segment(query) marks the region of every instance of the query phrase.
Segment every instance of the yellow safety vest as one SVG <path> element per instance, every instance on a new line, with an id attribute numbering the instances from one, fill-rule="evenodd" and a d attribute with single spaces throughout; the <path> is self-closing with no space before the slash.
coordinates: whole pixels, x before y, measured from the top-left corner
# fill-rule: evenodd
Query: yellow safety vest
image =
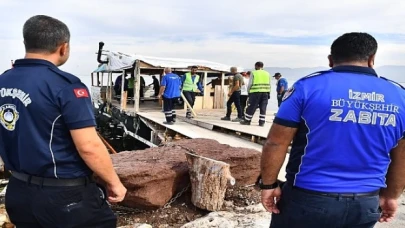
<path id="1" fill-rule="evenodd" d="M 194 81 L 195 82 L 193 82 L 191 73 L 186 73 L 185 76 L 186 76 L 185 80 L 183 84 L 183 91 L 189 91 L 193 92 L 197 91 L 197 85 L 199 81 L 199 75 L 196 75 Z"/>
<path id="2" fill-rule="evenodd" d="M 249 93 L 268 92 L 272 91 L 271 90 L 270 81 L 270 75 L 267 71 L 263 70 L 256 70 L 252 72 L 253 76 L 253 82 L 251 87 Z"/>

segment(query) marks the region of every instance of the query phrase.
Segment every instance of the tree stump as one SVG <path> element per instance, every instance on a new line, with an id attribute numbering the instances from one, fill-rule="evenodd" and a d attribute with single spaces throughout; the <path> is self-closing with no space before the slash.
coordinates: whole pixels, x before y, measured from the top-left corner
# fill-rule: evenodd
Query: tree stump
<path id="1" fill-rule="evenodd" d="M 230 165 L 224 162 L 219 161 L 204 157 L 191 153 L 186 153 L 189 169 L 192 193 L 192 202 L 196 207 L 210 211 L 219 211 L 223 205 L 228 182 L 232 185 L 236 184 L 235 183 L 235 179 L 231 176 L 230 169 Z"/>

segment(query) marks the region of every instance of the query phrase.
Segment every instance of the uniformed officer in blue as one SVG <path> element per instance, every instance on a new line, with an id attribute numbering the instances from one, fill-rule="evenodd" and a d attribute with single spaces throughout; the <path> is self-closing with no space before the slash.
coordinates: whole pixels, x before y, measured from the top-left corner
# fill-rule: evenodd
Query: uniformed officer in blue
<path id="1" fill-rule="evenodd" d="M 268 138 L 263 149 L 261 164 L 262 202 L 268 211 L 272 212 L 271 228 L 317 228 L 332 227 L 341 228 L 348 227 L 365 228 L 374 227 L 377 221 L 388 222 L 394 218 L 398 205 L 397 200 L 402 193 L 405 186 L 405 122 L 405 90 L 400 85 L 379 76 L 373 68 L 378 43 L 371 35 L 364 33 L 349 33 L 341 36 L 332 43 L 329 59 L 330 70 L 312 74 L 296 82 L 284 96 L 283 101 L 271 127 Z M 286 170 L 286 182 L 281 190 L 277 185 L 276 180 L 291 141 L 293 142 Z"/>
<path id="2" fill-rule="evenodd" d="M 105 200 L 103 192 L 97 187 L 92 176 L 93 172 L 106 183 L 109 201 L 113 203 L 122 201 L 127 192 L 114 170 L 107 150 L 96 133 L 95 126 L 96 125 L 88 89 L 78 78 L 59 69 L 68 59 L 70 34 L 68 27 L 61 21 L 47 16 L 39 15 L 27 20 L 23 28 L 24 41 L 26 53 L 25 58 L 15 61 L 14 68 L 0 75 L 0 154 L 6 168 L 12 172 L 6 192 L 6 209 L 11 221 L 17 228 L 64 227 L 116 227 L 116 217 Z"/>
<path id="3" fill-rule="evenodd" d="M 171 125 L 175 123 L 173 122 L 176 122 L 176 113 L 174 109 L 174 106 L 177 99 L 181 96 L 180 93 L 182 82 L 181 83 L 181 78 L 176 74 L 172 73 L 172 72 L 171 68 L 167 67 L 164 70 L 165 74 L 162 80 L 159 95 L 158 93 L 158 98 L 161 99 L 163 98 L 163 107 L 165 115 L 166 121 L 163 123 Z"/>
<path id="4" fill-rule="evenodd" d="M 277 95 L 278 107 L 280 107 L 282 100 L 282 99 L 284 95 L 288 89 L 288 83 L 286 79 L 280 74 L 282 73 L 275 73 L 275 75 L 273 76 L 277 81 L 277 85 L 276 89 Z"/>

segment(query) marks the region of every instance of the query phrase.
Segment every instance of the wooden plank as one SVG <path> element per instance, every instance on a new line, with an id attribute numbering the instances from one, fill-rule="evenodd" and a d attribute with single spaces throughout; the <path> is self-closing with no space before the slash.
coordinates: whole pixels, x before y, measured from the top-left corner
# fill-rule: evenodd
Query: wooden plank
<path id="1" fill-rule="evenodd" d="M 125 91 L 124 91 L 125 79 L 126 81 L 125 74 L 125 70 L 122 71 L 121 82 L 121 90 L 120 88 L 121 92 L 121 101 L 120 110 L 125 110 L 126 108 L 127 98 L 128 97 L 124 96 L 124 92 L 127 92 Z"/>
<path id="2" fill-rule="evenodd" d="M 223 87 L 221 88 L 223 88 L 222 95 L 221 108 L 226 108 L 226 104 L 228 99 L 228 96 L 229 88 L 225 86 Z"/>
<path id="3" fill-rule="evenodd" d="M 206 96 L 208 97 L 204 97 L 204 109 L 213 109 L 213 101 L 214 97 L 212 96 Z"/>
<path id="4" fill-rule="evenodd" d="M 210 90 L 206 84 L 207 84 L 207 79 L 208 73 L 206 72 L 204 72 L 203 83 L 204 86 L 203 91 L 204 89 L 203 94 L 202 107 L 204 109 L 208 108 L 208 103 L 207 105 L 206 101 L 207 103 L 206 98 L 210 96 L 211 95 L 207 92 L 209 91 L 210 91 Z"/>
<path id="5" fill-rule="evenodd" d="M 220 103 L 221 105 L 222 90 L 220 85 L 216 85 L 218 86 L 215 86 L 214 99 L 214 109 L 220 109 L 221 107 Z"/>
<path id="6" fill-rule="evenodd" d="M 191 106 L 188 102 L 183 93 L 184 92 L 181 92 L 181 96 L 184 102 L 189 109 L 190 107 L 191 113 L 192 111 L 193 116 L 197 116 L 197 115 Z"/>
<path id="7" fill-rule="evenodd" d="M 203 108 L 203 104 L 204 100 L 202 96 L 196 96 L 193 108 L 195 110 L 202 110 Z"/>
<path id="8" fill-rule="evenodd" d="M 236 147 L 240 147 L 249 148 L 261 151 L 262 146 L 258 144 L 243 140 L 234 136 L 224 134 L 210 130 L 182 121 L 179 119 L 175 124 L 171 125 L 164 125 L 165 118 L 163 113 L 153 112 L 141 112 L 137 113 L 144 118 L 148 119 L 162 126 L 177 132 L 190 138 L 204 138 L 216 140 L 220 143 L 230 145 Z"/>
<path id="9" fill-rule="evenodd" d="M 121 97 L 121 100 L 122 104 L 121 102 L 122 108 L 122 110 L 126 110 L 127 108 L 127 91 L 124 91 Z"/>
<path id="10" fill-rule="evenodd" d="M 136 60 L 135 70 L 135 74 L 134 97 L 134 110 L 136 114 L 139 110 L 140 94 L 140 84 L 141 86 L 140 77 L 140 61 L 138 60 Z"/>

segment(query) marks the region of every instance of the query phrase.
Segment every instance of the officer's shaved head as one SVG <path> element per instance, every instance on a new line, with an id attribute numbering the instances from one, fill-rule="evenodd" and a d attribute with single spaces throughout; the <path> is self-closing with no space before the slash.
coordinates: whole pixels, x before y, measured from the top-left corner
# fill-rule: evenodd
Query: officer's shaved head
<path id="1" fill-rule="evenodd" d="M 375 53 L 376 55 L 378 45 L 376 39 L 372 36 L 366 33 L 352 32 L 354 33 L 347 33 L 339 37 L 332 43 L 331 48 L 331 53 L 329 57 L 330 61 L 334 63 L 332 65 L 340 64 L 355 63 L 367 63 L 370 67 L 373 65 L 374 59 Z"/>
<path id="2" fill-rule="evenodd" d="M 165 67 L 164 70 L 165 74 L 171 73 L 172 71 L 173 70 L 169 67 Z"/>
<path id="3" fill-rule="evenodd" d="M 70 37 L 70 33 L 67 25 L 60 21 L 54 18 L 48 16 L 42 15 L 38 15 L 30 18 L 25 22 L 23 29 L 23 33 L 25 48 L 27 53 L 48 53 L 50 54 L 56 52 L 59 47 L 65 43 L 69 43 Z"/>

